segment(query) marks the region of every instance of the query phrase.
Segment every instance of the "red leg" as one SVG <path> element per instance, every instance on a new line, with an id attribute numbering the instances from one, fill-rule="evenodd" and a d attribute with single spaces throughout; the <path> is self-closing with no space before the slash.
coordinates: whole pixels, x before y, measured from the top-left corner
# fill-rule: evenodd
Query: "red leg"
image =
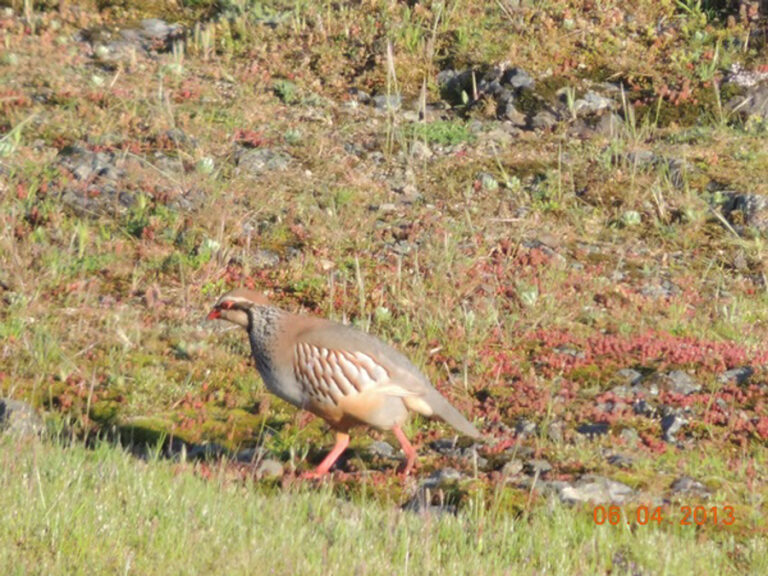
<path id="1" fill-rule="evenodd" d="M 402 473 L 407 476 L 413 467 L 417 456 L 416 452 L 399 426 L 393 426 L 392 431 L 399 442 L 407 458 L 405 466 Z"/>
<path id="2" fill-rule="evenodd" d="M 341 432 L 336 432 L 336 442 L 334 447 L 331 451 L 317 467 L 314 471 L 301 475 L 305 478 L 318 478 L 328 473 L 333 464 L 335 463 L 348 446 L 350 441 L 350 438 L 348 434 Z"/>

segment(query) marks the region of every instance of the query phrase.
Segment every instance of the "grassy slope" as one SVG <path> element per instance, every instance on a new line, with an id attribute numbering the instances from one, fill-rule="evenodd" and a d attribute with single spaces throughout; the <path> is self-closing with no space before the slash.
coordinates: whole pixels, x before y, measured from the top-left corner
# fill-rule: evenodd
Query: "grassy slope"
<path id="1" fill-rule="evenodd" d="M 210 27 L 180 52 L 111 67 L 99 66 L 72 34 L 158 14 L 191 22 L 196 14 L 154 2 L 134 12 L 123 8 L 38 13 L 33 28 L 17 18 L 4 25 L 0 73 L 3 139 L 0 185 L 0 256 L 3 305 L 0 311 L 0 393 L 30 399 L 79 435 L 117 430 L 153 441 L 168 431 L 193 442 L 214 441 L 235 449 L 261 440 L 279 458 L 302 469 L 316 461 L 329 439 L 318 421 L 304 426 L 283 403 L 268 399 L 246 357 L 241 333 L 213 334 L 199 321 L 214 298 L 229 286 L 249 284 L 273 290 L 281 304 L 355 322 L 400 345 L 463 410 L 481 423 L 534 420 L 540 432 L 519 443 L 551 461 L 557 478 L 597 472 L 623 481 L 653 498 L 668 497 L 671 481 L 687 473 L 709 486 L 715 503 L 737 507 L 736 529 L 595 528 L 588 510 L 566 508 L 501 484 L 498 475 L 483 475 L 466 489 L 459 519 L 425 520 L 394 512 L 410 493 L 385 471 L 372 472 L 370 483 L 339 481 L 333 488 L 280 490 L 242 480 L 232 470 L 136 461 L 112 446 L 1 445 L 0 558 L 24 572 L 204 572 L 265 565 L 283 573 L 327 571 L 323 564 L 366 557 L 363 573 L 435 567 L 468 571 L 604 573 L 622 556 L 651 573 L 766 573 L 765 535 L 768 477 L 764 430 L 766 370 L 759 365 L 768 341 L 767 257 L 764 237 L 732 234 L 710 210 L 710 179 L 740 191 L 768 194 L 765 123 L 741 123 L 719 106 L 711 81 L 736 60 L 753 67 L 767 64 L 742 23 L 726 24 L 688 3 L 640 2 L 627 19 L 621 2 L 520 3 L 520 9 L 505 13 L 496 3 L 457 2 L 416 6 L 380 1 L 357 5 L 273 2 Z M 430 100 L 437 99 L 436 70 L 506 60 L 536 75 L 542 93 L 565 85 L 583 93 L 584 78 L 622 80 L 637 100 L 635 124 L 615 138 L 572 139 L 561 129 L 493 145 L 455 116 L 416 129 L 403 119 L 343 106 L 349 87 L 416 98 L 425 78 Z M 611 434 L 589 443 L 574 431 L 578 424 L 606 417 L 594 408 L 624 367 L 690 370 L 703 386 L 681 448 L 660 442 L 659 422 L 626 412 L 609 419 Z M 113 152 L 128 163 L 122 184 L 141 199 L 125 213 L 83 219 L 61 208 L 61 190 L 78 183 L 58 165 L 57 154 L 70 143 Z M 289 170 L 251 179 L 235 170 L 233 142 L 289 151 L 295 161 Z M 639 165 L 622 158 L 636 148 L 687 160 L 695 170 L 676 188 L 663 165 Z M 426 447 L 446 430 L 416 422 L 409 431 L 423 455 L 422 475 L 446 463 Z M 758 363 L 752 388 L 740 391 L 717 381 L 720 370 Z M 408 205 L 388 185 L 407 170 L 424 200 Z M 190 213 L 167 205 L 180 190 L 201 193 L 202 207 Z M 410 154 L 417 141 L 458 148 L 427 161 Z M 305 560 L 283 550 L 298 529 L 315 547 Z M 250 260 L 255 248 L 270 248 L 283 256 L 280 266 L 268 269 Z M 635 459 L 632 470 L 616 471 L 603 456 L 618 449 Z M 474 185 L 477 172 L 489 172 L 505 185 L 493 192 Z M 313 531 L 302 514 L 284 515 L 295 508 L 327 511 Z M 197 146 L 169 142 L 165 134 L 175 126 L 197 140 Z M 650 297 L 644 291 L 669 281 L 677 288 L 669 297 Z M 639 431 L 642 442 L 625 446 L 618 435 L 625 426 Z M 352 456 L 351 471 L 374 467 L 366 457 Z M 563 441 L 546 434 L 553 422 L 564 426 Z M 394 43 L 395 62 L 387 66 L 385 39 Z M 542 241 L 556 256 L 525 246 L 533 240 Z M 277 27 L 261 25 L 251 16 L 279 18 Z M 493 112 L 476 108 L 471 118 L 486 122 Z M 716 400 L 726 404 L 728 418 L 717 420 Z M 196 168 L 211 159 L 215 170 L 208 175 Z M 160 163 L 158 150 L 180 163 Z M 685 495 L 671 506 L 698 503 Z"/>
<path id="2" fill-rule="evenodd" d="M 567 574 L 623 573 L 635 564 L 652 574 L 744 574 L 760 574 L 768 570 L 768 553 L 764 537 L 736 538 L 726 529 L 704 535 L 689 527 L 626 526 L 595 526 L 588 510 L 551 503 L 527 517 L 514 517 L 498 506 L 486 507 L 482 494 L 472 499 L 459 516 L 423 517 L 399 511 L 387 502 L 341 500 L 330 485 L 266 490 L 231 479 L 225 468 L 184 465 L 155 460 L 139 461 L 109 443 L 100 443 L 91 451 L 75 445 L 63 450 L 55 444 L 17 443 L 5 440 L 0 447 L 0 562 L 11 570 L 6 574 L 254 574 L 538 574 L 542 573 Z"/>

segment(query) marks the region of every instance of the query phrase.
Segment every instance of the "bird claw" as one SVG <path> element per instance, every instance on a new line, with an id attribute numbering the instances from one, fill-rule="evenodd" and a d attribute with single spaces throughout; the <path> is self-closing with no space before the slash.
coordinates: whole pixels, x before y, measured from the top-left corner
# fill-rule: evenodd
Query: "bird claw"
<path id="1" fill-rule="evenodd" d="M 327 473 L 318 473 L 315 469 L 310 471 L 306 471 L 300 474 L 297 478 L 303 481 L 316 481 L 321 480 L 329 476 Z"/>

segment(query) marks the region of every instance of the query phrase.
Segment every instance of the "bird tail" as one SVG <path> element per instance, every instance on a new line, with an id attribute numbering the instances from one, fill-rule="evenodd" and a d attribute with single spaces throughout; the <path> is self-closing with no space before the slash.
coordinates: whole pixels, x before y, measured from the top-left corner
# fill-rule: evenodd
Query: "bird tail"
<path id="1" fill-rule="evenodd" d="M 475 439 L 481 439 L 482 435 L 472 423 L 471 423 L 455 408 L 438 392 L 434 390 L 434 394 L 430 394 L 428 398 L 426 399 L 433 411 L 433 415 L 441 419 L 453 427 L 462 434 Z"/>

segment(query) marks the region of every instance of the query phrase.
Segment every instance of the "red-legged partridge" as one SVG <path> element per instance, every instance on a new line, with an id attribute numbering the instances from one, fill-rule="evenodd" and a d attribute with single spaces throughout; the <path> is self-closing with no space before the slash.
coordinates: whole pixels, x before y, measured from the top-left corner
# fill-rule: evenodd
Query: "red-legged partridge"
<path id="1" fill-rule="evenodd" d="M 284 400 L 324 418 L 336 432 L 336 445 L 313 473 L 315 477 L 327 473 L 349 444 L 348 429 L 360 425 L 392 431 L 401 445 L 407 459 L 404 471 L 408 473 L 414 465 L 416 453 L 401 429 L 410 411 L 442 419 L 463 434 L 475 438 L 482 437 L 477 429 L 443 397 L 405 356 L 371 335 L 325 319 L 295 315 L 275 307 L 263 296 L 247 289 L 237 289 L 222 295 L 208 316 L 209 319 L 221 318 L 241 326 L 247 330 L 255 363 L 268 389 Z"/>

